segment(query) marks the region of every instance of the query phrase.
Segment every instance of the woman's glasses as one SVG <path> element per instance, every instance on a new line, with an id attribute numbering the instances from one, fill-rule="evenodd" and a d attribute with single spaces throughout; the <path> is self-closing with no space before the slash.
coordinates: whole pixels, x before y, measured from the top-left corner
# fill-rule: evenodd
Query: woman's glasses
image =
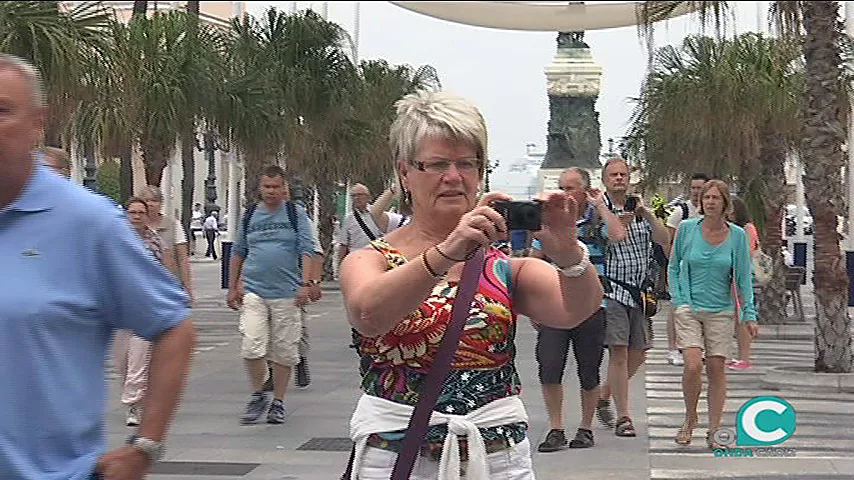
<path id="1" fill-rule="evenodd" d="M 463 159 L 457 160 L 435 159 L 430 161 L 420 162 L 415 162 L 415 166 L 421 171 L 434 174 L 446 174 L 450 169 L 451 165 L 454 165 L 458 171 L 465 174 L 479 171 L 482 165 L 479 159 Z"/>

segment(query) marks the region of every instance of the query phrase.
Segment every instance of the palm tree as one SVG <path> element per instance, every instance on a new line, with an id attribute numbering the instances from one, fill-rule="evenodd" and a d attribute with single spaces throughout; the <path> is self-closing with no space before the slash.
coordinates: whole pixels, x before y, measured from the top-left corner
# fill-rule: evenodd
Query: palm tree
<path id="1" fill-rule="evenodd" d="M 194 135 L 194 128 L 187 115 L 193 118 L 212 108 L 205 106 L 205 100 L 212 98 L 220 78 L 222 43 L 220 34 L 213 27 L 198 24 L 194 17 L 182 11 L 171 11 L 166 13 L 157 12 L 150 18 L 141 17 L 130 23 L 126 36 L 117 40 L 125 43 L 128 54 L 124 60 L 123 71 L 132 72 L 127 93 L 132 94 L 138 106 L 134 123 L 142 152 L 148 184 L 159 186 L 163 169 L 175 148 L 175 142 L 179 135 Z M 192 35 L 187 34 L 188 29 L 192 31 Z"/>
<path id="2" fill-rule="evenodd" d="M 264 164 L 284 159 L 291 179 L 297 177 L 317 190 L 320 200 L 320 218 L 316 219 L 322 245 L 328 254 L 331 250 L 332 218 L 335 212 L 334 194 L 339 184 L 349 178 L 366 175 L 385 178 L 391 169 L 386 138 L 395 100 L 416 88 L 433 87 L 439 83 L 432 68 L 393 67 L 383 62 L 365 63 L 357 70 L 348 57 L 349 38 L 342 28 L 310 11 L 290 15 L 271 8 L 259 19 L 248 17 L 233 20 L 226 53 L 228 69 L 217 96 L 221 100 L 214 118 L 217 129 L 224 138 L 229 138 L 245 159 L 247 200 L 255 201 L 257 177 Z"/>
<path id="3" fill-rule="evenodd" d="M 250 16 L 233 19 L 225 52 L 225 64 L 227 68 L 216 96 L 219 100 L 211 120 L 221 137 L 229 140 L 231 148 L 236 148 L 244 158 L 246 199 L 251 202 L 257 200 L 257 180 L 265 163 L 275 159 L 281 150 L 287 121 L 285 121 L 283 96 L 276 86 L 276 77 L 284 74 L 284 66 L 275 59 L 274 53 L 285 40 L 280 16 L 272 10 L 267 12 L 261 22 Z"/>
<path id="4" fill-rule="evenodd" d="M 136 137 L 135 119 L 138 102 L 132 90 L 131 80 L 133 73 L 125 59 L 132 55 L 129 42 L 120 40 L 129 37 L 129 27 L 117 21 L 112 21 L 108 33 L 108 48 L 102 51 L 87 64 L 83 83 L 87 86 L 83 99 L 75 113 L 73 124 L 76 138 L 79 144 L 108 158 L 120 157 L 120 200 L 122 204 L 131 196 L 132 184 L 132 150 Z"/>
<path id="5" fill-rule="evenodd" d="M 104 33 L 110 18 L 110 12 L 98 2 L 81 2 L 70 11 L 64 11 L 56 1 L 16 1 L 12 2 L 0 2 L 0 50 L 30 60 L 41 72 L 45 86 L 50 113 L 47 124 L 45 143 L 52 145 L 63 145 L 61 136 L 68 131 L 74 112 L 79 104 L 85 87 L 81 82 L 91 61 L 104 47 Z"/>
<path id="6" fill-rule="evenodd" d="M 360 152 L 354 170 L 351 174 L 352 178 L 365 184 L 373 192 L 383 191 L 386 180 L 395 171 L 387 141 L 389 129 L 394 117 L 394 103 L 404 96 L 417 90 L 427 89 L 438 90 L 441 86 L 436 70 L 432 66 L 426 65 L 415 68 L 408 65 L 390 65 L 386 60 L 364 60 L 360 65 L 361 88 L 356 99 L 356 112 L 364 122 L 368 130 L 368 138 Z"/>
<path id="7" fill-rule="evenodd" d="M 815 266 L 814 280 L 816 304 L 815 368 L 816 372 L 849 373 L 854 365 L 851 343 L 851 323 L 848 313 L 848 278 L 839 243 L 837 219 L 845 202 L 840 171 L 844 165 L 842 150 L 845 129 L 842 119 L 849 105 L 842 86 L 841 34 L 838 21 L 839 3 L 835 1 L 793 1 L 789 2 L 773 2 L 772 12 L 782 33 L 800 42 L 805 64 L 805 75 L 803 95 L 801 153 L 805 170 L 804 181 L 807 203 L 814 220 Z M 713 19 L 718 27 L 726 20 L 727 2 L 711 1 L 705 2 L 644 2 L 640 15 L 648 39 L 652 23 L 664 18 L 676 8 L 687 4 L 698 9 L 703 24 Z"/>
<path id="8" fill-rule="evenodd" d="M 754 208 L 757 226 L 763 232 L 763 250 L 774 259 L 774 276 L 759 294 L 760 322 L 765 323 L 782 323 L 785 297 L 784 266 L 780 248 L 782 242 L 781 219 L 785 197 L 784 165 L 787 152 L 799 138 L 798 110 L 802 76 L 792 71 L 792 65 L 799 52 L 792 43 L 767 38 L 753 34 L 744 34 L 732 40 L 718 40 L 708 37 L 688 37 L 680 48 L 664 47 L 658 51 L 634 116 L 627 144 L 636 156 L 642 158 L 648 181 L 670 178 L 692 171 L 709 170 L 717 177 L 738 181 L 742 194 Z"/>

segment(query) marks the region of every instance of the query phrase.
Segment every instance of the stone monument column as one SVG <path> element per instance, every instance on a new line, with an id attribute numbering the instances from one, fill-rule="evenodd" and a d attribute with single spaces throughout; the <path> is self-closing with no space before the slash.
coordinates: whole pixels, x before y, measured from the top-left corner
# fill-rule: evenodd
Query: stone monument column
<path id="1" fill-rule="evenodd" d="M 600 138 L 600 125 L 595 106 L 599 91 L 602 69 L 594 60 L 589 47 L 583 40 L 584 32 L 560 32 L 557 37 L 557 52 L 551 64 L 545 68 L 549 101 L 550 117 L 548 124 L 547 151 L 539 172 L 539 185 L 541 189 L 556 189 L 559 174 L 568 167 L 579 167 L 590 171 L 593 186 L 601 185 Z"/>

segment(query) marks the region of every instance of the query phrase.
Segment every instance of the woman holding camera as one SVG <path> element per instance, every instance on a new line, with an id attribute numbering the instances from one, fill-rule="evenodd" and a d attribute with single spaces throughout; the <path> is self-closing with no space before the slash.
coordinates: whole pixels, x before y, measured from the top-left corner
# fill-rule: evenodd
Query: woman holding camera
<path id="1" fill-rule="evenodd" d="M 508 223 L 490 204 L 497 200 L 510 200 L 504 195 L 491 192 L 478 201 L 487 153 L 486 125 L 478 109 L 463 99 L 444 93 L 418 92 L 399 100 L 389 139 L 405 201 L 412 207 L 411 223 L 345 258 L 340 274 L 350 324 L 365 337 L 360 348 L 373 360 L 361 383 L 364 394 L 351 421 L 351 435 L 357 445 L 351 479 L 389 479 L 408 426 L 394 413 L 413 408 L 448 324 L 464 262 L 476 249 L 485 248 L 485 261 L 470 314 L 434 411 L 452 416 L 454 434 L 464 434 L 460 427 L 474 422 L 477 438 L 461 437 L 459 458 L 442 449 L 449 429 L 447 423 L 430 426 L 411 479 L 459 478 L 461 462 L 467 461 L 468 480 L 493 478 L 534 479 L 527 433 L 527 414 L 519 399 L 520 381 L 514 365 L 516 316 L 521 313 L 544 325 L 570 329 L 599 309 L 603 291 L 584 247 L 575 239 L 576 202 L 557 192 L 542 198 L 542 229 L 536 233 L 546 253 L 563 271 L 535 258 L 509 258 L 489 244 L 507 237 Z M 493 417 L 487 426 L 471 420 L 472 411 Z"/>
<path id="2" fill-rule="evenodd" d="M 719 428 L 726 398 L 726 376 L 724 363 L 729 356 L 735 320 L 735 295 L 731 287 L 734 282 L 741 302 L 740 318 L 752 336 L 757 334 L 756 315 L 753 299 L 752 270 L 748 236 L 742 228 L 726 220 L 731 206 L 731 198 L 726 184 L 719 180 L 710 180 L 704 185 L 701 193 L 700 218 L 684 220 L 679 226 L 669 264 L 670 291 L 675 309 L 675 329 L 678 348 L 682 350 L 685 359 L 682 385 L 686 414 L 684 422 L 674 439 L 678 445 L 689 445 L 697 422 L 697 407 L 702 385 L 702 355 L 705 351 L 708 384 L 708 408 L 709 428 L 706 439 L 709 448 L 721 448 L 714 438 L 714 432 Z"/>

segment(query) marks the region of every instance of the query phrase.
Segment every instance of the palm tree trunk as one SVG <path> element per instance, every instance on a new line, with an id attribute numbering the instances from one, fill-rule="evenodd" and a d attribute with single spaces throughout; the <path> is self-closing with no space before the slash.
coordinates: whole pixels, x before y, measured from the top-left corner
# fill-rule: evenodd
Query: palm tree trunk
<path id="1" fill-rule="evenodd" d="M 806 68 L 806 94 L 802 148 L 805 171 L 804 180 L 806 200 L 814 220 L 815 266 L 814 282 L 816 305 L 815 368 L 816 372 L 847 373 L 852 371 L 852 354 L 850 320 L 848 313 L 848 280 L 845 263 L 842 257 L 837 230 L 837 217 L 845 203 L 840 170 L 844 166 L 842 149 L 844 130 L 840 116 L 841 81 L 840 76 L 840 40 L 837 28 L 840 3 L 833 1 L 806 1 L 802 3 L 805 35 L 803 48 Z"/>
<path id="2" fill-rule="evenodd" d="M 163 171 L 167 164 L 168 150 L 154 146 L 142 146 L 142 155 L 144 166 L 147 185 L 151 186 L 160 187 Z"/>
<path id="3" fill-rule="evenodd" d="M 147 1 L 133 1 L 133 16 L 141 15 L 144 16 L 147 10 Z"/>
<path id="4" fill-rule="evenodd" d="M 785 199 L 785 184 L 784 163 L 786 159 L 787 145 L 784 138 L 778 134 L 765 135 L 760 153 L 761 177 L 765 181 L 764 201 L 764 235 L 761 239 L 762 251 L 773 259 L 772 276 L 769 282 L 761 288 L 757 289 L 757 305 L 760 324 L 775 324 L 786 323 L 785 310 L 785 265 L 781 250 L 782 242 L 782 221 Z"/>
<path id="5" fill-rule="evenodd" d="M 260 175 L 265 165 L 265 156 L 262 151 L 246 151 L 244 156 L 245 160 L 245 196 L 247 205 L 259 201 L 258 183 L 260 179 Z"/>
<path id="6" fill-rule="evenodd" d="M 183 172 L 182 191 L 181 220 L 186 232 L 190 232 L 190 225 L 192 218 L 192 209 L 195 181 L 195 157 L 196 135 L 195 115 L 198 105 L 188 105 L 188 116 L 181 138 L 182 166 Z M 188 43 L 191 47 L 195 46 L 198 35 L 199 1 L 188 1 L 186 6 L 190 19 L 187 25 L 188 35 L 192 40 Z M 195 53 L 191 50 L 187 53 L 191 56 Z M 192 59 L 188 59 L 188 63 L 192 65 Z"/>
<path id="7" fill-rule="evenodd" d="M 195 178 L 195 157 L 196 141 L 194 124 L 187 126 L 181 137 L 181 145 L 182 167 L 183 172 L 182 189 L 181 222 L 187 232 L 190 232 L 190 223 L 192 219 L 192 207 L 194 194 Z"/>
<path id="8" fill-rule="evenodd" d="M 132 145 L 129 143 L 122 147 L 120 154 L 120 195 L 122 204 L 123 206 L 133 194 L 133 179 L 132 156 Z"/>
<path id="9" fill-rule="evenodd" d="M 333 182 L 327 177 L 314 184 L 318 190 L 319 203 L 319 218 L 314 220 L 317 222 L 319 240 L 324 254 L 323 280 L 332 280 L 334 275 L 333 270 L 333 247 L 332 243 L 333 229 L 333 218 L 336 213 L 336 206 L 334 198 L 335 187 Z"/>

